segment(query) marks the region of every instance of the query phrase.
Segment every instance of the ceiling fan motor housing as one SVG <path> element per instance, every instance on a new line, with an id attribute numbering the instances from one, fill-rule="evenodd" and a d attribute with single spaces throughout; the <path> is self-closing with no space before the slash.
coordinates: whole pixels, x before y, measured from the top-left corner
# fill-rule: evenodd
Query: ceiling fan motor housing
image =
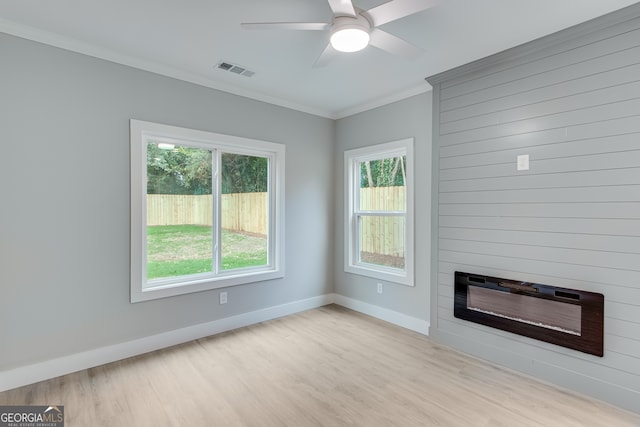
<path id="1" fill-rule="evenodd" d="M 334 49 L 343 52 L 354 52 L 365 48 L 369 42 L 369 36 L 371 28 L 371 23 L 363 16 L 358 13 L 355 17 L 347 16 L 340 16 L 335 18 L 333 24 L 331 32 L 331 44 Z"/>

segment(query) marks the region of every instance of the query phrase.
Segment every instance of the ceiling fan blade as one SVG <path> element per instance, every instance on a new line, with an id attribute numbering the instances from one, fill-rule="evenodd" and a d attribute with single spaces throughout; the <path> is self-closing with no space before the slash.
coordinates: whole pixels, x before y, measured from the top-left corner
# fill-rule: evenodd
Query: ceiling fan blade
<path id="1" fill-rule="evenodd" d="M 396 36 L 376 28 L 371 31 L 369 44 L 373 46 L 386 51 L 392 54 L 410 59 L 414 59 L 424 52 L 423 50 L 416 46 Z"/>
<path id="2" fill-rule="evenodd" d="M 241 27 L 245 29 L 260 30 L 304 30 L 317 31 L 330 29 L 331 23 L 320 23 L 298 22 L 270 22 L 268 23 L 241 23 Z"/>
<path id="3" fill-rule="evenodd" d="M 356 12 L 351 0 L 328 0 L 329 4 L 334 16 L 349 16 L 356 17 Z"/>
<path id="4" fill-rule="evenodd" d="M 332 47 L 330 43 L 328 43 L 327 46 L 322 53 L 318 58 L 313 65 L 313 68 L 319 68 L 324 66 L 334 57 L 339 53 Z"/>
<path id="5" fill-rule="evenodd" d="M 366 13 L 370 19 L 374 27 L 417 13 L 435 6 L 439 3 L 439 0 L 393 0 L 379 6 L 369 9 Z"/>

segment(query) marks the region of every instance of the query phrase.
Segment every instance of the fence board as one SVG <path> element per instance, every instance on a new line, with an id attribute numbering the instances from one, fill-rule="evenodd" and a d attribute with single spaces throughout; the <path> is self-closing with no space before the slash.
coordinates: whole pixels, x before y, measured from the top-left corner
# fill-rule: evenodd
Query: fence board
<path id="1" fill-rule="evenodd" d="M 147 197 L 147 225 L 151 226 L 162 225 L 180 225 L 184 224 L 197 225 L 204 225 L 211 226 L 213 217 L 212 210 L 212 195 L 182 195 L 160 194 L 149 194 Z"/>
<path id="2" fill-rule="evenodd" d="M 360 251 L 369 253 L 399 257 L 404 257 L 405 222 L 403 217 L 371 217 L 361 223 L 361 232 Z M 397 211 L 404 212 L 406 208 L 406 186 L 390 186 L 388 187 L 369 187 L 360 189 L 360 209 L 364 211 Z"/>
<path id="3" fill-rule="evenodd" d="M 213 204 L 211 195 L 186 195 L 148 194 L 147 199 L 147 225 L 151 226 L 168 225 L 181 225 L 185 224 L 196 225 L 213 226 Z M 267 192 L 259 193 L 222 194 L 221 208 L 222 228 L 237 231 L 262 235 L 267 235 Z"/>
<path id="4" fill-rule="evenodd" d="M 222 195 L 222 228 L 237 231 L 263 235 L 267 235 L 268 224 L 267 192 L 260 193 L 246 193 L 226 194 Z"/>

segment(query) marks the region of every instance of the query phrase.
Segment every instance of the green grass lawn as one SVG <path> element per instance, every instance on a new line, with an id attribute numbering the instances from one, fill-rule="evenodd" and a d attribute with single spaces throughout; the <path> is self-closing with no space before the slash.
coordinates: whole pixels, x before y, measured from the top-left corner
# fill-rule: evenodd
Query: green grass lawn
<path id="1" fill-rule="evenodd" d="M 207 226 L 187 225 L 178 225 L 174 226 L 153 226 L 147 227 L 147 279 L 178 276 L 208 272 L 212 272 L 212 228 Z M 226 270 L 264 265 L 267 263 L 267 250 L 266 238 L 246 235 L 223 230 L 221 242 L 222 252 L 222 269 Z"/>

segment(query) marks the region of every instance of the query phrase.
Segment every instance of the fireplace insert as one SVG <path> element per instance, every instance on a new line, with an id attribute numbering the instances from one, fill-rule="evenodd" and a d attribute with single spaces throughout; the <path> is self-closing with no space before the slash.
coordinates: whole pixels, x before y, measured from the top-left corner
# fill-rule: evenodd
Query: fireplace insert
<path id="1" fill-rule="evenodd" d="M 598 356 L 603 357 L 604 313 L 604 298 L 602 294 L 585 291 L 461 272 L 455 272 L 455 290 L 454 313 L 455 317 Z"/>

